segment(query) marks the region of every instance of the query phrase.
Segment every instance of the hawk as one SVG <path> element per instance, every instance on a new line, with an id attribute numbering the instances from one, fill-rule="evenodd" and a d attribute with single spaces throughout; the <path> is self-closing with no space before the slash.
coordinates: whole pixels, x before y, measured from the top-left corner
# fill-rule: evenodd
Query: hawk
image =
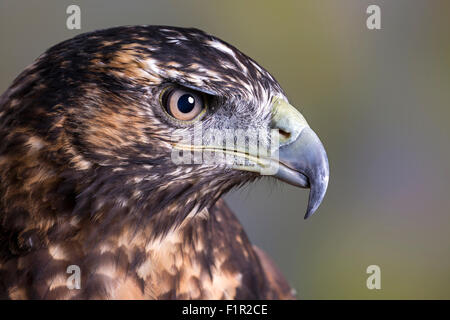
<path id="1" fill-rule="evenodd" d="M 315 211 L 323 199 L 328 183 L 328 161 L 323 145 L 300 113 L 290 104 L 278 82 L 260 65 L 231 45 L 198 29 L 161 26 L 126 26 L 85 33 L 53 46 L 39 57 L 17 77 L 0 99 L 0 298 L 9 299 L 294 299 L 294 293 L 275 265 L 265 253 L 250 243 L 240 223 L 220 197 L 228 191 L 258 179 L 268 165 L 277 165 L 273 177 L 302 188 L 310 188 L 306 218 Z M 242 141 L 224 145 L 223 141 L 201 135 L 200 143 L 189 145 L 179 143 L 180 139 L 192 138 L 199 124 L 204 132 L 242 129 L 251 131 L 279 133 L 277 139 L 261 135 L 255 141 L 263 146 L 276 145 L 275 152 L 262 157 L 243 139 L 248 148 L 243 148 Z M 194 154 L 195 149 L 216 154 L 224 153 L 241 162 L 218 157 L 213 161 L 176 162 L 173 155 Z M 79 266 L 79 287 L 68 287 L 68 266 Z"/>

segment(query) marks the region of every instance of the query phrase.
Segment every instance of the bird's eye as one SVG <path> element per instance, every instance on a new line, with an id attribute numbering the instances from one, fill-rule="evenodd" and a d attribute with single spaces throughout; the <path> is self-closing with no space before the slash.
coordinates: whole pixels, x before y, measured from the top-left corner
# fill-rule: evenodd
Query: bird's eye
<path id="1" fill-rule="evenodd" d="M 172 88 L 163 93 L 161 102 L 167 113 L 173 117 L 178 120 L 185 121 L 190 121 L 196 119 L 199 115 L 204 113 L 205 109 L 205 102 L 203 96 L 191 90 L 180 88 Z"/>

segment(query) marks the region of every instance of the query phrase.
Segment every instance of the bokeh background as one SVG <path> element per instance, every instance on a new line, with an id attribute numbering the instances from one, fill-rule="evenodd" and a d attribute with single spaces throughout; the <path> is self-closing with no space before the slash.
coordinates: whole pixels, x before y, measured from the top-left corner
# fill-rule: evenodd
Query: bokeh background
<path id="1" fill-rule="evenodd" d="M 322 205 L 314 216 L 304 222 L 308 192 L 267 179 L 231 193 L 225 197 L 246 228 L 251 239 L 271 255 L 303 299 L 450 299 L 450 37 L 450 1 L 364 1 L 360 0 L 252 1 L 41 1 L 0 0 L 0 92 L 4 92 L 18 73 L 50 46 L 80 33 L 119 25 L 156 24 L 197 27 L 228 41 L 256 60 L 273 74 L 284 88 L 292 104 L 297 106 L 323 141 L 328 153 L 331 172 L 329 190 Z M 81 6 L 81 30 L 67 30 L 65 10 L 70 3 Z M 366 25 L 366 9 L 371 3 L 381 6 L 381 30 L 367 30 Z M 381 267 L 381 290 L 368 290 L 366 286 L 366 267 L 373 264 Z"/>

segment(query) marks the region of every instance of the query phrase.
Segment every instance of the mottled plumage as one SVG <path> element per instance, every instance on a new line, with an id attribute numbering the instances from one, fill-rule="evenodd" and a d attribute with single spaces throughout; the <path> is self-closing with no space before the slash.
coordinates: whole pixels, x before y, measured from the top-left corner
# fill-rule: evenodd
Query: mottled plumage
<path id="1" fill-rule="evenodd" d="M 226 191 L 257 179 L 257 173 L 232 169 L 225 165 L 175 165 L 171 160 L 171 134 L 176 128 L 192 135 L 192 126 L 174 121 L 162 113 L 158 97 L 166 84 L 175 84 L 203 92 L 208 96 L 210 107 L 202 120 L 203 128 L 261 128 L 271 123 L 271 102 L 275 97 L 286 100 L 283 91 L 271 75 L 251 59 L 230 45 L 197 29 L 150 26 L 134 26 L 109 29 L 81 35 L 52 47 L 21 73 L 0 99 L 0 297 L 15 299 L 106 299 L 223 299 L 265 299 L 292 298 L 291 290 L 274 266 L 259 249 L 253 248 L 236 218 L 220 198 Z M 67 265 L 79 265 L 81 270 L 81 290 L 67 289 Z"/>

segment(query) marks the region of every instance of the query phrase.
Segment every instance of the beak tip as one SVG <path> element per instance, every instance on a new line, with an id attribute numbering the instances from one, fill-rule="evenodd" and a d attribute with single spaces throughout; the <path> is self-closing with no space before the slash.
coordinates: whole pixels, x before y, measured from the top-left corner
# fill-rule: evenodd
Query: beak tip
<path id="1" fill-rule="evenodd" d="M 315 213 L 318 207 L 320 202 L 319 203 L 315 203 L 310 201 L 308 203 L 308 207 L 306 213 L 304 217 L 304 220 L 308 219 L 311 216 Z"/>
<path id="2" fill-rule="evenodd" d="M 328 187 L 329 175 L 329 169 L 328 162 L 325 157 L 325 162 L 323 166 L 323 171 L 319 175 L 321 178 L 313 180 L 310 186 L 310 191 L 307 210 L 304 218 L 305 220 L 315 213 L 318 208 L 323 200 Z"/>
<path id="3" fill-rule="evenodd" d="M 309 201 L 308 206 L 306 213 L 304 217 L 304 220 L 308 219 L 311 216 L 316 212 L 318 208 L 321 201 L 316 203 L 311 203 L 311 201 Z"/>

